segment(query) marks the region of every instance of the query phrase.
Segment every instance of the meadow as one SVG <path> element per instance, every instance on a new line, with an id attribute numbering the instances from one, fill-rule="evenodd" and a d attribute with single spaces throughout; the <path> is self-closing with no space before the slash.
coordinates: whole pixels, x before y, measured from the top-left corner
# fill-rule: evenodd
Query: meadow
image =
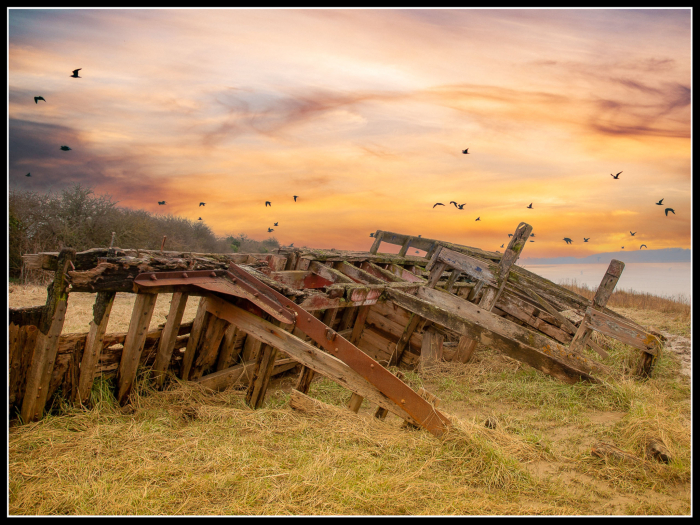
<path id="1" fill-rule="evenodd" d="M 312 383 L 309 395 L 326 404 L 313 413 L 296 412 L 287 406 L 296 375 L 282 377 L 273 383 L 263 408 L 253 411 L 243 403 L 245 389 L 232 388 L 218 394 L 172 378 L 166 391 L 155 391 L 142 373 L 129 406 L 119 407 L 112 396 L 112 377 L 96 381 L 88 407 L 73 407 L 56 399 L 48 418 L 25 425 L 10 425 L 8 441 L 9 515 L 687 515 L 691 513 L 691 424 L 690 379 L 674 352 L 668 349 L 660 357 L 653 380 L 639 381 L 628 372 L 638 353 L 622 343 L 598 336 L 611 355 L 605 362 L 620 372 L 601 384 L 564 384 L 480 344 L 470 364 L 444 363 L 419 371 L 402 371 L 413 388 L 423 387 L 441 398 L 440 409 L 454 420 L 453 429 L 440 440 L 427 432 L 401 427 L 402 421 L 391 413 L 383 422 L 372 417 L 375 407 L 365 402 L 357 415 L 344 408 L 351 393 L 321 376 Z M 672 338 L 690 337 L 690 306 L 667 299 L 654 299 L 643 294 L 614 294 L 609 305 L 644 326 L 653 326 Z M 87 293 L 70 295 L 65 331 L 83 331 L 93 298 Z M 12 284 L 8 295 L 10 307 L 43 304 L 45 287 Z M 117 294 L 108 332 L 126 330 L 134 295 Z M 597 442 L 609 443 L 638 457 L 636 462 L 597 457 L 590 452 Z M 669 464 L 645 458 L 646 445 L 651 438 L 662 440 L 672 455 Z M 163 322 L 168 306 L 165 296 L 153 315 L 153 325 Z M 194 317 L 194 308 L 185 312 L 184 321 Z M 577 289 L 584 296 L 591 290 Z"/>

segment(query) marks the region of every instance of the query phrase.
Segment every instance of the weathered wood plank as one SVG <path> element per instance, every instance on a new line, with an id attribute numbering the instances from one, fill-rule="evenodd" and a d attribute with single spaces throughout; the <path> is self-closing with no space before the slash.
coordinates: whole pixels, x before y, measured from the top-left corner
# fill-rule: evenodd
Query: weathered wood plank
<path id="1" fill-rule="evenodd" d="M 460 270 L 454 269 L 453 270 L 450 275 L 446 284 L 445 289 L 448 293 L 451 293 L 457 280 L 461 276 L 462 272 Z"/>
<path id="2" fill-rule="evenodd" d="M 113 292 L 101 292 L 96 295 L 95 303 L 93 306 L 93 318 L 90 323 L 85 345 L 80 364 L 80 372 L 77 387 L 77 397 L 76 401 L 79 403 L 85 403 L 89 400 L 90 392 L 92 388 L 96 369 L 103 346 L 103 342 L 107 327 L 114 299 L 116 294 Z"/>
<path id="3" fill-rule="evenodd" d="M 607 368 L 579 355 L 571 353 L 566 348 L 551 340 L 509 322 L 466 301 L 436 290 L 423 289 L 432 294 L 442 294 L 446 297 L 464 303 L 457 308 L 449 305 L 449 301 L 436 301 L 434 295 L 428 301 L 394 290 L 388 290 L 387 293 L 393 301 L 423 317 L 482 343 L 501 350 L 509 356 L 568 383 L 574 383 L 582 380 L 599 382 L 590 374 L 595 371 L 608 372 Z M 540 338 L 546 340 L 540 349 L 530 346 Z"/>
<path id="4" fill-rule="evenodd" d="M 356 282 L 338 270 L 333 267 L 329 267 L 316 261 L 311 261 L 309 264 L 308 270 L 318 275 L 323 278 L 335 283 L 346 283 L 351 284 Z"/>
<path id="5" fill-rule="evenodd" d="M 391 272 L 396 276 L 406 281 L 420 283 L 424 283 L 427 281 L 415 273 L 398 265 L 394 264 L 389 264 L 386 270 Z M 414 269 L 418 267 L 413 266 Z"/>
<path id="6" fill-rule="evenodd" d="M 575 335 L 577 328 L 567 318 L 562 315 L 551 305 L 533 290 L 526 288 L 525 290 L 531 298 L 535 300 L 541 307 L 560 322 L 563 329 L 567 330 L 571 335 Z"/>
<path id="7" fill-rule="evenodd" d="M 169 311 L 165 325 L 162 331 L 156 356 L 151 372 L 157 388 L 162 388 L 166 372 L 171 360 L 182 319 L 189 295 L 182 293 L 173 293 Z"/>
<path id="8" fill-rule="evenodd" d="M 213 366 L 216 362 L 224 333 L 229 325 L 227 321 L 219 318 L 213 311 L 213 315 L 210 318 L 203 335 L 201 337 L 195 353 L 195 359 L 189 375 L 189 380 L 195 380 L 201 377 L 203 373 Z"/>
<path id="9" fill-rule="evenodd" d="M 251 380 L 245 397 L 245 401 L 248 406 L 254 409 L 262 407 L 274 364 L 277 355 L 278 349 L 268 344 L 265 344 L 259 354 L 253 371 Z"/>
<path id="10" fill-rule="evenodd" d="M 234 325 L 229 324 L 225 331 L 221 350 L 218 357 L 216 367 L 217 372 L 228 368 L 236 361 L 239 354 L 242 350 L 242 340 L 245 335 Z"/>
<path id="11" fill-rule="evenodd" d="M 420 364 L 421 368 L 427 368 L 433 366 L 442 359 L 443 349 L 443 336 L 434 330 L 428 328 L 423 335 L 423 342 L 421 350 L 421 359 Z"/>
<path id="12" fill-rule="evenodd" d="M 157 298 L 157 294 L 137 294 L 121 358 L 117 375 L 117 386 L 118 390 L 116 399 L 122 406 L 126 403 L 134 382 L 152 316 Z"/>
<path id="13" fill-rule="evenodd" d="M 374 241 L 369 251 L 370 254 L 377 254 L 378 250 L 383 238 L 384 232 L 378 230 L 375 234 L 374 239 Z"/>
<path id="14" fill-rule="evenodd" d="M 53 282 L 48 288 L 47 300 L 39 327 L 32 362 L 27 374 L 26 387 L 21 410 L 21 414 L 23 422 L 36 421 L 42 417 L 47 399 L 48 391 L 58 348 L 58 340 L 63 327 L 67 307 L 69 282 L 67 278 L 67 270 L 77 252 L 73 249 L 62 249 L 57 260 L 57 268 Z"/>
<path id="15" fill-rule="evenodd" d="M 362 269 L 355 266 L 345 261 L 334 264 L 336 269 L 356 282 L 366 284 L 386 284 L 386 281 L 375 276 Z"/>
<path id="16" fill-rule="evenodd" d="M 361 269 L 385 282 L 391 283 L 398 282 L 405 282 L 405 280 L 397 276 L 393 273 L 380 267 L 372 262 L 363 262 L 360 267 Z"/>
<path id="17" fill-rule="evenodd" d="M 626 324 L 606 314 L 589 307 L 586 311 L 586 316 L 583 321 L 589 328 L 597 331 L 607 336 L 612 337 L 620 341 L 633 347 L 653 355 L 657 355 L 662 345 L 658 338 L 650 333 L 644 332 L 637 329 L 631 325 Z"/>
<path id="18" fill-rule="evenodd" d="M 481 280 L 485 281 L 492 286 L 496 286 L 496 282 L 498 270 L 498 266 L 492 262 L 476 259 L 476 258 L 441 247 L 434 256 L 438 262 L 443 262 L 449 267 L 460 271 L 468 275 L 475 280 Z"/>
<path id="19" fill-rule="evenodd" d="M 44 304 L 37 306 L 23 307 L 17 308 L 9 307 L 9 323 L 19 326 L 33 325 L 38 327 L 41 322 L 41 318 L 45 308 Z"/>
<path id="20" fill-rule="evenodd" d="M 181 379 L 187 380 L 189 376 L 191 367 L 194 360 L 196 349 L 199 343 L 205 323 L 208 319 L 209 314 L 206 309 L 206 297 L 201 297 L 198 306 L 197 312 L 193 321 L 192 327 L 184 355 L 182 361 L 180 375 Z"/>

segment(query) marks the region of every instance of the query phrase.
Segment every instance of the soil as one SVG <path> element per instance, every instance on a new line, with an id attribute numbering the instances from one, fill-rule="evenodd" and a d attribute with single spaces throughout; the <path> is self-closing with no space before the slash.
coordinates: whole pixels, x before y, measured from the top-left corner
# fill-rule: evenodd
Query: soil
<path id="1" fill-rule="evenodd" d="M 667 339 L 664 343 L 664 350 L 674 353 L 680 361 L 682 367 L 680 372 L 691 378 L 691 339 L 688 337 L 677 335 L 667 332 L 661 330 L 661 334 Z"/>

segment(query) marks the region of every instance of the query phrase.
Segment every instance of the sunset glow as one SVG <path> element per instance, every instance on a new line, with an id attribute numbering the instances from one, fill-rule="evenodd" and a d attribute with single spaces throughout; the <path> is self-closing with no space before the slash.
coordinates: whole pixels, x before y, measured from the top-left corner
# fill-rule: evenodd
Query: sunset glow
<path id="1" fill-rule="evenodd" d="M 536 236 L 522 257 L 584 256 L 630 246 L 644 243 L 651 249 L 691 247 L 690 9 L 452 10 L 109 9 L 83 10 L 9 9 L 9 189 L 56 192 L 77 182 L 112 196 L 121 206 L 202 219 L 219 236 L 242 233 L 260 241 L 273 235 L 283 244 L 354 250 L 370 249 L 369 233 L 380 229 L 498 250 L 522 220 L 532 225 Z M 69 77 L 75 68 L 81 68 L 79 79 Z M 467 203 L 461 211 L 448 202 Z"/>

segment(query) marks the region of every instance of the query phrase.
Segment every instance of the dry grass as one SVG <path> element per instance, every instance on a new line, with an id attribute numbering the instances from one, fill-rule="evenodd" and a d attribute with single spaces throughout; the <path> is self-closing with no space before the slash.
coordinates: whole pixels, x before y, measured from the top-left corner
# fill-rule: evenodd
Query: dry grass
<path id="1" fill-rule="evenodd" d="M 425 432 L 401 428 L 401 420 L 390 414 L 384 422 L 371 417 L 376 407 L 365 402 L 357 415 L 344 408 L 350 392 L 322 377 L 312 383 L 310 396 L 331 405 L 309 415 L 288 408 L 289 391 L 295 377 L 274 382 L 262 409 L 254 411 L 245 406 L 241 390 L 212 393 L 192 384 L 173 383 L 168 391 L 154 392 L 142 373 L 127 411 L 114 403 L 111 380 L 95 381 L 91 409 L 65 407 L 40 422 L 9 429 L 9 515 L 589 515 L 612 514 L 647 515 L 690 514 L 691 438 L 690 380 L 679 374 L 680 364 L 667 352 L 661 356 L 652 381 L 636 381 L 623 374 L 600 385 L 562 383 L 480 344 L 470 364 L 443 363 L 421 372 L 402 371 L 413 388 L 423 386 L 441 398 L 440 410 L 453 417 L 453 430 L 440 440 Z M 649 461 L 636 468 L 591 456 L 591 445 L 603 440 L 642 458 L 648 438 L 662 439 L 674 458 L 669 465 Z M 71 294 L 66 322 L 71 331 L 84 331 L 91 312 L 93 295 Z M 133 295 L 118 294 L 108 331 L 126 331 Z M 9 294 L 11 307 L 43 304 L 46 288 L 16 288 Z M 611 355 L 605 363 L 621 371 L 635 354 L 628 346 L 605 339 Z M 159 298 L 152 325 L 165 321 L 169 300 Z M 638 314 L 666 320 L 673 314 L 634 309 Z M 689 330 L 689 322 L 674 321 L 675 330 Z M 193 318 L 196 305 L 193 301 L 184 317 Z M 488 417 L 497 423 L 495 430 L 483 426 Z"/>

